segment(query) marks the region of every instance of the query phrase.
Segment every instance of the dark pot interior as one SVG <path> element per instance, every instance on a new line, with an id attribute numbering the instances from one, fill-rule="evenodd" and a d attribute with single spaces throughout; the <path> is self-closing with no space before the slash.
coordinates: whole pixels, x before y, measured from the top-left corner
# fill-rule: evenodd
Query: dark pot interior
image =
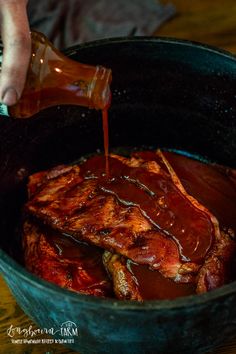
<path id="1" fill-rule="evenodd" d="M 216 345 L 234 337 L 236 332 L 236 281 L 210 293 L 199 296 L 192 296 L 171 301 L 150 301 L 142 304 L 99 299 L 75 294 L 45 282 L 26 272 L 21 265 L 21 252 L 19 226 L 23 203 L 26 199 L 26 188 L 27 176 L 33 172 L 59 164 L 73 162 L 83 155 L 101 149 L 103 145 L 101 117 L 100 112 L 78 107 L 51 107 L 28 120 L 0 119 L 0 246 L 0 268 L 18 302 L 28 315 L 42 327 L 56 327 L 68 320 L 73 321 L 78 325 L 79 333 L 72 347 L 83 353 L 202 353 Z M 110 139 L 111 148 L 151 146 L 183 150 L 235 168 L 236 155 L 236 60 L 229 54 L 210 48 L 192 43 L 165 39 L 136 38 L 130 39 L 106 40 L 72 48 L 67 53 L 71 58 L 83 62 L 104 65 L 113 69 L 112 92 L 113 96 L 112 105 L 109 113 Z"/>

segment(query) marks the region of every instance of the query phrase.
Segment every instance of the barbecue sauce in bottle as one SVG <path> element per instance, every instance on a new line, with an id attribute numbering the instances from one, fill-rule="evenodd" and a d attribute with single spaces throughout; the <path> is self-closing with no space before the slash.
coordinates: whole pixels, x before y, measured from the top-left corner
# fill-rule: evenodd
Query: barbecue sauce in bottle
<path id="1" fill-rule="evenodd" d="M 15 105 L 10 107 L 0 104 L 0 114 L 18 118 L 27 118 L 32 116 L 36 113 L 45 108 L 52 106 L 65 104 L 78 105 L 102 110 L 106 110 L 110 103 L 110 90 L 109 85 L 111 81 L 111 70 L 100 66 L 93 66 L 79 63 L 68 58 L 58 51 L 48 40 L 43 34 L 36 32 L 31 32 L 32 44 L 32 52 L 25 85 L 21 98 Z"/>

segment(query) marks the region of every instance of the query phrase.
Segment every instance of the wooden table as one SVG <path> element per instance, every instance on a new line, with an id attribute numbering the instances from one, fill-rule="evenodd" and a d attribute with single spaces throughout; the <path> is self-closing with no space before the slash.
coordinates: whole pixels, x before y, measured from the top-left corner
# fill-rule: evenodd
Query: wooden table
<path id="1" fill-rule="evenodd" d="M 163 0 L 164 3 L 171 2 L 176 6 L 177 14 L 173 19 L 163 25 L 154 35 L 182 38 L 201 42 L 216 46 L 230 51 L 236 54 L 236 0 L 230 0 Z M 41 354 L 45 353 L 52 354 L 58 353 L 68 354 L 74 352 L 64 348 L 62 345 L 46 345 L 42 344 L 34 345 L 17 345 L 11 344 L 10 339 L 6 334 L 6 330 L 10 325 L 19 326 L 23 328 L 27 328 L 31 325 L 35 326 L 23 312 L 16 303 L 2 278 L 0 276 L 0 353 L 7 354 Z M 227 344 L 223 348 L 219 348 L 214 354 L 236 354 L 236 341 L 235 343 Z"/>
<path id="2" fill-rule="evenodd" d="M 236 1 L 232 0 L 188 0 L 162 0 L 163 3 L 173 3 L 176 7 L 177 13 L 175 17 L 161 27 L 155 34 L 159 36 L 167 36 L 197 41 L 211 45 L 236 53 Z"/>

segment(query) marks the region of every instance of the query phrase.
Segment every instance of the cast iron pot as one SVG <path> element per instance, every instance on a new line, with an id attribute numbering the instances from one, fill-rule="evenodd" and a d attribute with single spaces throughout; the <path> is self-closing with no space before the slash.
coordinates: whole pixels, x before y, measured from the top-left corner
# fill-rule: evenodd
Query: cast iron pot
<path id="1" fill-rule="evenodd" d="M 46 282 L 27 272 L 21 264 L 21 244 L 19 226 L 23 204 L 26 199 L 26 188 L 27 176 L 32 173 L 59 164 L 73 162 L 82 155 L 101 149 L 103 142 L 102 136 L 101 113 L 83 108 L 63 106 L 50 108 L 40 113 L 32 119 L 24 120 L 0 119 L 0 231 L 1 238 L 0 267 L 3 275 L 17 301 L 26 313 L 42 328 L 60 328 L 61 324 L 67 321 L 73 321 L 78 326 L 78 336 L 74 336 L 75 344 L 70 346 L 82 354 L 99 353 L 125 354 L 188 353 L 202 353 L 236 336 L 236 281 L 206 294 L 181 298 L 173 301 L 147 301 L 143 303 L 102 299 L 73 293 Z M 132 147 L 151 146 L 183 150 L 235 168 L 236 154 L 236 61 L 232 55 L 203 45 L 177 40 L 150 38 L 104 40 L 72 48 L 66 52 L 73 59 L 92 64 L 99 63 L 113 69 L 112 93 L 113 99 L 109 115 L 110 131 L 110 142 L 112 149 L 119 146 Z"/>

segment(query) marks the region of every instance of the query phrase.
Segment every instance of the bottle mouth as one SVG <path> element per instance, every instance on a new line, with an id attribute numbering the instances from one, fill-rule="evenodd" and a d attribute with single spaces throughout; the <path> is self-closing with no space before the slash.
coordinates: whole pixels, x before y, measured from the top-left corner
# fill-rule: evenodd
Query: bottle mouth
<path id="1" fill-rule="evenodd" d="M 98 109 L 105 109 L 109 107 L 110 106 L 111 98 L 111 94 L 110 85 L 112 78 L 112 72 L 111 70 L 101 66 L 97 66 L 96 69 L 93 82 L 94 86 L 94 90 L 93 88 L 92 93 L 91 101 L 93 105 L 93 108 Z"/>

